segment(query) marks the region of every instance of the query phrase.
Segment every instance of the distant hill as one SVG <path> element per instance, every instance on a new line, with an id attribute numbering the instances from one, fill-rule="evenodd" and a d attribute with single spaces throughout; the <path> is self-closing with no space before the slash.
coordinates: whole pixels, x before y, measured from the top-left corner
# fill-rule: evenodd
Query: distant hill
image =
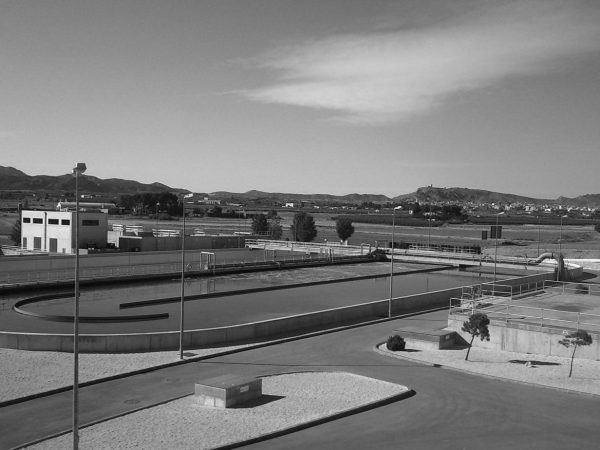
<path id="1" fill-rule="evenodd" d="M 484 190 L 454 187 L 450 188 L 442 188 L 430 186 L 418 188 L 414 196 L 420 203 L 435 202 L 456 202 L 465 203 L 470 202 L 478 204 L 487 203 L 518 203 L 541 204 L 556 203 L 558 200 L 540 199 L 512 194 L 502 193 Z"/>
<path id="2" fill-rule="evenodd" d="M 355 193 L 342 196 L 338 196 L 329 194 L 309 194 L 287 193 L 272 193 L 254 190 L 243 193 L 235 193 L 223 191 L 214 192 L 209 195 L 218 198 L 234 198 L 247 201 L 254 200 L 268 199 L 283 204 L 286 202 L 312 202 L 316 203 L 323 202 L 333 202 L 359 204 L 363 202 L 384 203 L 392 200 L 385 195 L 363 194 L 359 194 Z"/>
<path id="3" fill-rule="evenodd" d="M 221 191 L 210 193 L 212 197 L 220 199 L 234 199 L 238 201 L 255 201 L 266 200 L 283 205 L 287 202 L 331 203 L 360 204 L 364 202 L 379 204 L 391 202 L 417 201 L 421 203 L 435 202 L 440 203 L 444 202 L 465 204 L 470 202 L 474 204 L 495 203 L 506 204 L 510 203 L 543 204 L 559 204 L 565 206 L 600 208 L 600 194 L 587 194 L 573 198 L 561 197 L 555 200 L 542 199 L 484 190 L 457 187 L 443 188 L 428 186 L 418 188 L 415 192 L 401 195 L 391 198 L 384 195 L 354 193 L 341 196 L 325 194 L 273 193 L 254 190 L 243 193 L 236 193 Z M 75 190 L 75 178 L 70 174 L 55 176 L 40 175 L 30 176 L 15 168 L 0 166 L 0 191 L 26 191 L 71 192 Z M 100 179 L 89 174 L 79 179 L 81 192 L 112 195 L 119 194 L 131 194 L 159 192 L 188 193 L 188 190 L 170 187 L 160 183 L 143 184 L 136 181 L 119 179 Z"/>
<path id="4" fill-rule="evenodd" d="M 75 190 L 75 178 L 70 174 L 55 176 L 42 175 L 30 176 L 12 167 L 6 167 L 0 166 L 0 190 L 44 191 L 49 192 L 67 192 Z M 126 180 L 114 178 L 108 179 L 102 179 L 89 175 L 79 178 L 79 188 L 81 192 L 113 194 L 133 194 L 149 192 L 189 192 L 181 189 L 175 189 L 160 183 L 143 184 L 136 181 Z"/>

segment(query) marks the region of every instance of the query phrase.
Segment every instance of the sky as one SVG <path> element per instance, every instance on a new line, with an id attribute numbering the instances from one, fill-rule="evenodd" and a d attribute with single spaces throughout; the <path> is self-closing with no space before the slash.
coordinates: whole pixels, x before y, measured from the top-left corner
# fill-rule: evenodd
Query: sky
<path id="1" fill-rule="evenodd" d="M 473 188 L 544 198 L 600 193 L 600 1 L 594 0 L 127 0 L 0 0 L 0 165 L 14 167 L 30 175 L 63 175 L 80 162 L 86 162 L 88 175 L 160 183 L 197 192 L 262 190 L 268 192 L 402 195 L 424 186 Z"/>

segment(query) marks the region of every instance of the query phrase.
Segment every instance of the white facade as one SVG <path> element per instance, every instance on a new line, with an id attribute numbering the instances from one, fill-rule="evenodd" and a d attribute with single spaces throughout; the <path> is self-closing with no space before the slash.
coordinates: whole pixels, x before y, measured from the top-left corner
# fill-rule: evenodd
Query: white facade
<path id="1" fill-rule="evenodd" d="M 75 211 L 41 211 L 23 210 L 21 220 L 21 240 L 22 248 L 29 250 L 36 250 L 54 253 L 64 253 L 68 254 L 75 253 Z M 106 248 L 107 242 L 108 214 L 99 212 L 79 212 L 79 248 Z"/>
<path id="2" fill-rule="evenodd" d="M 100 211 L 104 213 L 109 213 L 118 209 L 115 204 L 106 202 L 101 203 L 87 202 L 79 202 L 80 211 Z M 59 211 L 74 211 L 76 208 L 76 202 L 64 201 L 60 201 L 57 205 L 56 209 Z"/>

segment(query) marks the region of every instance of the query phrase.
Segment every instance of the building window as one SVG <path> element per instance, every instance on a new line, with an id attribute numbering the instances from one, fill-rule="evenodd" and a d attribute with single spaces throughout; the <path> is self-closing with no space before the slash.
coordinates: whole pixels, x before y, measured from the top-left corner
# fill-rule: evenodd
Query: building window
<path id="1" fill-rule="evenodd" d="M 33 223 L 36 224 L 43 224 L 43 218 L 33 218 Z"/>
<path id="2" fill-rule="evenodd" d="M 30 223 L 31 221 L 29 217 L 23 217 L 23 223 Z"/>
<path id="3" fill-rule="evenodd" d="M 48 224 L 53 225 L 58 225 L 59 223 L 59 219 L 48 219 Z"/>
<path id="4" fill-rule="evenodd" d="M 98 226 L 100 225 L 99 220 L 91 220 L 87 219 L 89 220 L 82 220 L 82 226 Z"/>
<path id="5" fill-rule="evenodd" d="M 61 219 L 61 225 L 70 225 L 70 220 L 68 219 Z"/>

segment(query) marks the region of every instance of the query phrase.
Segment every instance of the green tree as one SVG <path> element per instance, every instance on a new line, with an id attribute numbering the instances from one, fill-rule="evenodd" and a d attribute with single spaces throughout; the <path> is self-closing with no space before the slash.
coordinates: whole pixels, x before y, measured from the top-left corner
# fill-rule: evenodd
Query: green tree
<path id="1" fill-rule="evenodd" d="M 269 234 L 269 223 L 265 215 L 262 213 L 252 217 L 252 233 L 256 235 L 265 235 Z"/>
<path id="2" fill-rule="evenodd" d="M 12 228 L 11 233 L 11 239 L 15 245 L 20 246 L 21 246 L 22 241 L 21 218 L 21 214 L 19 214 L 19 216 L 15 222 Z"/>
<path id="3" fill-rule="evenodd" d="M 464 322 L 461 330 L 471 335 L 471 339 L 468 350 L 466 355 L 465 360 L 468 360 L 469 354 L 475 337 L 480 337 L 481 341 L 485 340 L 489 341 L 490 339 L 489 331 L 488 326 L 490 322 L 486 314 L 478 312 L 472 314 L 469 318 L 469 320 Z"/>
<path id="4" fill-rule="evenodd" d="M 340 240 L 345 241 L 349 239 L 355 231 L 351 218 L 346 216 L 343 216 L 336 219 L 336 231 L 338 236 Z"/>
<path id="5" fill-rule="evenodd" d="M 316 225 L 312 216 L 304 212 L 297 212 L 294 216 L 292 225 L 290 230 L 293 240 L 304 242 L 309 242 L 313 240 L 317 235 Z"/>
<path id="6" fill-rule="evenodd" d="M 283 232 L 282 226 L 281 226 L 280 222 L 280 218 L 276 216 L 277 217 L 272 217 L 269 221 L 269 234 L 271 239 L 277 240 L 281 239 Z"/>
<path id="7" fill-rule="evenodd" d="M 571 377 L 573 368 L 573 362 L 575 354 L 576 349 L 580 346 L 590 345 L 592 342 L 592 338 L 587 331 L 583 330 L 578 330 L 578 331 L 568 334 L 559 342 L 561 344 L 568 348 L 569 347 L 573 347 L 573 351 L 571 357 L 570 366 L 569 377 Z"/>

